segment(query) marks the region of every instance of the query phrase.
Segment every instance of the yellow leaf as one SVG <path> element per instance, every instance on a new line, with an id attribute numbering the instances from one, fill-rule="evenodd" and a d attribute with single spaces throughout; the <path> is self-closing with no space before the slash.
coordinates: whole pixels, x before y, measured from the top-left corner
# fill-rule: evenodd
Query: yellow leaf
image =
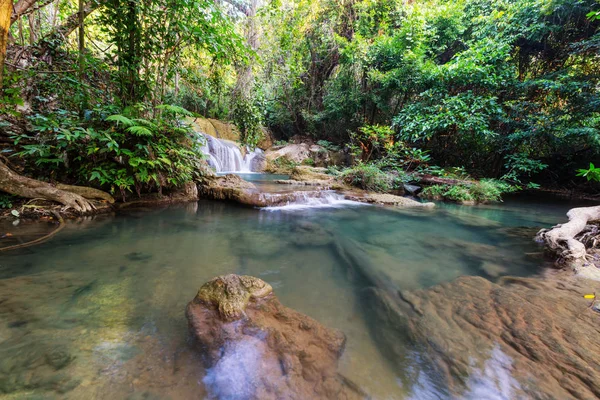
<path id="1" fill-rule="evenodd" d="M 588 294 L 584 295 L 584 298 L 587 299 L 595 299 L 596 295 L 595 297 L 595 294 Z"/>

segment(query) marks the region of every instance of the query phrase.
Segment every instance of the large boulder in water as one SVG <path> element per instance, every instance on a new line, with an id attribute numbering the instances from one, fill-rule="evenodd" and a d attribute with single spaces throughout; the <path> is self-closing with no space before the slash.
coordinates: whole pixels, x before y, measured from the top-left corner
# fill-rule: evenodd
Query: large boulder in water
<path id="1" fill-rule="evenodd" d="M 494 283 L 479 277 L 462 277 L 454 281 L 423 290 L 394 292 L 378 287 L 371 288 L 371 315 L 376 314 L 379 320 L 378 333 L 387 344 L 386 353 L 400 361 L 406 354 L 397 344 L 401 336 L 423 351 L 424 357 L 433 365 L 437 375 L 436 382 L 444 382 L 451 398 L 562 399 L 600 399 L 600 314 L 593 310 L 582 296 L 597 287 L 591 280 L 525 278 L 505 277 Z"/>
<path id="2" fill-rule="evenodd" d="M 232 275 L 216 277 L 202 286 L 197 295 L 187 306 L 186 312 L 191 332 L 198 342 L 209 368 L 204 381 L 211 395 L 217 398 L 240 399 L 359 399 L 365 396 L 337 372 L 337 365 L 345 344 L 345 336 L 340 332 L 323 326 L 315 320 L 282 305 L 273 293 L 270 285 L 256 277 Z"/>

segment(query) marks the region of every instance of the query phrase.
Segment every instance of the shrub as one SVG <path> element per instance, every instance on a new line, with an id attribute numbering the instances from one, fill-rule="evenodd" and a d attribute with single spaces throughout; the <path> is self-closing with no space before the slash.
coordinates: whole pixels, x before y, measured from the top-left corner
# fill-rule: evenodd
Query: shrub
<path id="1" fill-rule="evenodd" d="M 483 179 L 475 183 L 464 183 L 453 185 L 434 185 L 427 187 L 421 192 L 421 196 L 425 198 L 454 201 L 459 202 L 470 202 L 483 203 L 493 201 L 501 201 L 501 196 L 506 193 L 515 192 L 518 188 L 503 181 L 492 179 Z"/>
<path id="2" fill-rule="evenodd" d="M 341 150 L 340 146 L 334 144 L 327 140 L 319 140 L 318 139 L 317 144 L 327 150 L 336 152 Z"/>
<path id="3" fill-rule="evenodd" d="M 190 115 L 186 110 L 176 106 L 162 105 L 149 110 L 141 104 L 122 110 L 111 108 L 97 109 L 91 121 L 81 121 L 76 113 L 60 110 L 47 116 L 36 115 L 31 118 L 36 136 L 19 135 L 14 137 L 16 145 L 23 142 L 16 156 L 29 160 L 34 160 L 40 174 L 49 178 L 65 180 L 86 185 L 91 184 L 114 193 L 118 191 L 124 199 L 127 192 L 136 191 L 139 196 L 142 192 L 157 190 L 161 194 L 163 188 L 174 188 L 199 177 L 201 155 L 196 134 L 187 126 L 180 122 L 181 116 Z M 150 116 L 142 119 L 143 114 Z"/>
<path id="4" fill-rule="evenodd" d="M 391 190 L 394 188 L 395 180 L 394 176 L 381 171 L 378 167 L 372 164 L 362 164 L 342 171 L 340 177 L 343 182 L 360 188 L 365 190 L 377 192 L 386 192 Z"/>

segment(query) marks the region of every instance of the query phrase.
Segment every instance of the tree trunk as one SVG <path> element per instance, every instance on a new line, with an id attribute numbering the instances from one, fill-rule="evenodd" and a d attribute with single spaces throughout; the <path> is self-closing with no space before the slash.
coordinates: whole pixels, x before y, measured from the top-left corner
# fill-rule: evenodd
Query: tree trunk
<path id="1" fill-rule="evenodd" d="M 83 194 L 92 197 L 100 197 L 109 201 L 113 198 L 106 193 L 91 188 L 79 187 L 73 187 L 65 185 L 60 188 L 48 183 L 25 177 L 15 173 L 7 167 L 4 163 L 0 161 L 0 190 L 18 196 L 28 198 L 42 198 L 54 201 L 64 205 L 66 209 L 72 208 L 76 211 L 84 213 L 91 211 L 96 207 L 81 195 L 74 192 L 78 191 Z"/>
<path id="2" fill-rule="evenodd" d="M 588 222 L 600 220 L 600 206 L 593 207 L 588 207 L 574 208 L 568 211 L 567 215 L 569 222 L 555 226 L 551 229 L 544 229 L 537 233 L 537 239 L 544 242 L 547 247 L 560 255 L 561 259 L 568 260 L 585 260 L 587 255 L 586 245 L 575 237 L 586 229 Z"/>
<path id="3" fill-rule="evenodd" d="M 79 11 L 71 15 L 70 15 L 64 23 L 60 25 L 55 27 L 52 31 L 43 37 L 42 42 L 49 43 L 55 45 L 54 43 L 64 40 L 64 38 L 68 37 L 73 31 L 79 27 L 80 15 Z M 85 18 L 92 12 L 99 7 L 98 2 L 90 2 L 85 5 L 83 9 L 83 18 Z"/>
<path id="4" fill-rule="evenodd" d="M 0 91 L 3 87 L 4 65 L 5 61 L 9 30 L 11 22 L 11 17 L 13 6 L 13 0 L 0 0 Z"/>

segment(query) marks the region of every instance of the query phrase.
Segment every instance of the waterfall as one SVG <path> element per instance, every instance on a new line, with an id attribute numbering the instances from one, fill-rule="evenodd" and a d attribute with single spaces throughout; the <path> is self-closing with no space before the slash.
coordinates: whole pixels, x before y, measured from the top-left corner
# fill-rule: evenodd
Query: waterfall
<path id="1" fill-rule="evenodd" d="M 257 156 L 263 157 L 263 151 L 257 148 L 252 151 L 248 151 L 244 157 L 236 143 L 229 141 L 216 138 L 207 134 L 201 133 L 205 139 L 205 143 L 201 148 L 202 152 L 207 156 L 207 161 L 210 166 L 215 168 L 216 172 L 255 172 L 253 161 Z"/>

